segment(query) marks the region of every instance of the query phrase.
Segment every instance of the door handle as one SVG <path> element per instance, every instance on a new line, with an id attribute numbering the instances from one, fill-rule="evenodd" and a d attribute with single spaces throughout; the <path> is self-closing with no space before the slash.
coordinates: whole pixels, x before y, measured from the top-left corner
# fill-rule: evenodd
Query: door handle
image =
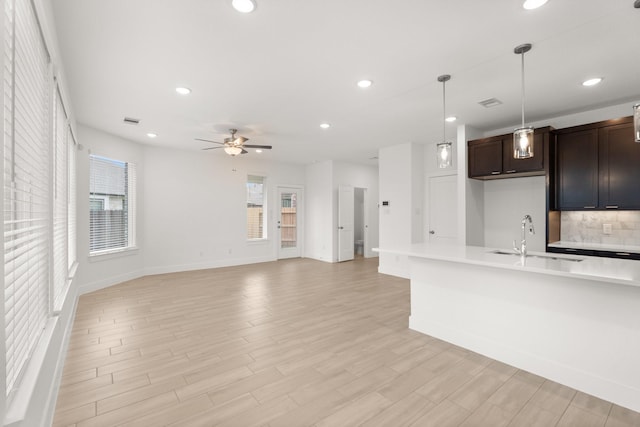
<path id="1" fill-rule="evenodd" d="M 338 229 L 341 230 L 345 228 L 343 226 L 339 226 Z"/>
<path id="2" fill-rule="evenodd" d="M 435 233 L 435 231 L 434 230 L 430 230 L 429 233 L 429 234 L 434 235 Z"/>

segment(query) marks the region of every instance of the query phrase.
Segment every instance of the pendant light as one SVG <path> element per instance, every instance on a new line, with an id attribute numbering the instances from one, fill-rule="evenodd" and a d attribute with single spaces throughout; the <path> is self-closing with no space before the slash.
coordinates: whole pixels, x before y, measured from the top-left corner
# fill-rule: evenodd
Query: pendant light
<path id="1" fill-rule="evenodd" d="M 633 109 L 634 113 L 633 118 L 634 116 L 634 127 L 635 141 L 636 143 L 640 143 L 640 103 L 638 103 L 634 105 Z"/>
<path id="2" fill-rule="evenodd" d="M 524 159 L 533 157 L 533 141 L 534 127 L 525 127 L 525 116 L 524 112 L 525 94 L 524 61 L 524 54 L 530 50 L 531 50 L 532 44 L 523 44 L 514 48 L 514 53 L 521 55 L 522 94 L 522 109 L 521 107 L 522 118 L 521 127 L 514 130 L 514 139 L 513 143 L 514 157 L 516 159 Z"/>
<path id="3" fill-rule="evenodd" d="M 443 118 L 442 122 L 443 128 L 443 135 L 442 142 L 437 144 L 437 159 L 438 167 L 443 169 L 451 166 L 452 162 L 452 143 L 446 141 L 446 105 L 445 88 L 446 82 L 451 79 L 451 75 L 441 75 L 436 79 L 443 84 Z"/>

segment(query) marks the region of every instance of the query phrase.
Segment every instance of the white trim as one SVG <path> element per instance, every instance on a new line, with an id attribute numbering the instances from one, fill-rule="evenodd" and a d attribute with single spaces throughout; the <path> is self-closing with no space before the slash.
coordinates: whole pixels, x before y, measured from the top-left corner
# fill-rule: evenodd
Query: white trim
<path id="1" fill-rule="evenodd" d="M 140 250 L 136 245 L 131 247 L 122 248 L 114 249 L 110 249 L 92 253 L 89 254 L 88 259 L 89 262 L 98 262 L 121 257 L 134 255 Z"/>
<path id="2" fill-rule="evenodd" d="M 210 269 L 244 265 L 276 261 L 275 256 L 263 256 L 259 257 L 216 261 L 212 261 L 166 266 L 149 267 L 144 269 L 144 275 L 151 275 L 171 273 L 176 273 L 188 271 Z"/>
<path id="3" fill-rule="evenodd" d="M 136 279 L 145 276 L 141 270 L 138 270 L 115 276 L 89 283 L 79 286 L 78 290 L 78 294 L 82 295 L 98 290 L 122 283 L 123 282 Z"/>

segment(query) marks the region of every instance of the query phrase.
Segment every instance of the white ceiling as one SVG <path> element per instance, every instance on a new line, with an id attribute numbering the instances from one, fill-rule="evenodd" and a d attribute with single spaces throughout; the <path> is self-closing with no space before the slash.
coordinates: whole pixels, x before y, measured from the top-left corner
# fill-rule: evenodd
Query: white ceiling
<path id="1" fill-rule="evenodd" d="M 332 159 L 371 163 L 379 148 L 406 142 L 433 143 L 442 138 L 442 84 L 436 80 L 440 74 L 452 74 L 447 86 L 447 111 L 459 118 L 456 124 L 446 124 L 448 138 L 455 136 L 455 125 L 464 123 L 486 131 L 520 124 L 520 57 L 512 52 L 515 46 L 530 42 L 534 47 L 525 57 L 527 122 L 628 102 L 640 102 L 640 9 L 633 8 L 633 0 L 551 0 L 539 10 L 526 11 L 519 0 L 261 0 L 252 14 L 237 13 L 226 0 L 51 0 L 56 22 L 57 35 L 76 121 L 140 143 L 194 150 L 208 146 L 194 138 L 222 140 L 233 126 L 253 144 L 273 144 L 273 151 L 247 154 L 282 161 L 304 163 Z M 586 89 L 580 82 L 592 76 L 605 77 L 600 85 Z M 494 96 L 504 103 L 488 110 L 478 102 Z M 356 82 L 367 77 L 375 82 L 367 91 L 357 88 Z M 179 96 L 174 87 L 183 85 L 194 90 L 190 96 Z M 123 124 L 124 116 L 142 119 L 138 126 Z M 225 155 L 220 149 L 202 152 L 203 156 Z M 327 131 L 318 127 L 323 121 L 333 124 Z M 158 133 L 156 140 L 148 139 L 146 132 Z"/>

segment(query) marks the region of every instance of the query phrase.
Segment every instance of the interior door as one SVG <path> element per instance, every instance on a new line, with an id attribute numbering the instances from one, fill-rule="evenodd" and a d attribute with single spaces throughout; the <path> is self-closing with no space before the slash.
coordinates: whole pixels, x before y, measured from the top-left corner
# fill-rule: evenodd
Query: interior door
<path id="1" fill-rule="evenodd" d="M 278 248 L 278 259 L 301 257 L 301 220 L 302 190 L 298 188 L 278 187 L 278 191 L 279 209 L 277 222 Z"/>
<path id="2" fill-rule="evenodd" d="M 457 175 L 449 175 L 445 176 L 428 177 L 429 199 L 429 228 L 428 239 L 430 243 L 456 243 L 457 239 Z"/>
<path id="3" fill-rule="evenodd" d="M 345 261 L 354 260 L 354 187 L 351 186 L 339 185 L 338 210 L 338 262 Z"/>

